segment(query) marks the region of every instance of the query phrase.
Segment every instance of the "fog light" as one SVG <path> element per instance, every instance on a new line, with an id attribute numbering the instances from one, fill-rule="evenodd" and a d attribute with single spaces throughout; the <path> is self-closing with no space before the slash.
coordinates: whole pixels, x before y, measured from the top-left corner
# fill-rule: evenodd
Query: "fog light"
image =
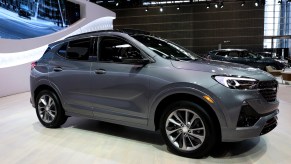
<path id="1" fill-rule="evenodd" d="M 252 126 L 260 119 L 260 115 L 249 105 L 243 105 L 241 109 L 237 124 L 237 127 L 248 127 Z"/>

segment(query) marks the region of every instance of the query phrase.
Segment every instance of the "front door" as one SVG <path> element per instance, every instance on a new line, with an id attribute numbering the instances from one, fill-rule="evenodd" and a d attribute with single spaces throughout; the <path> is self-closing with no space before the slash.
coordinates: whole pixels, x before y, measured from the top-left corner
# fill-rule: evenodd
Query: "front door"
<path id="1" fill-rule="evenodd" d="M 99 38 L 98 47 L 98 61 L 92 64 L 92 93 L 94 97 L 93 110 L 94 117 L 101 118 L 145 125 L 147 124 L 148 102 L 149 79 L 146 75 L 149 67 L 132 62 L 130 63 L 124 61 L 137 60 L 144 58 L 141 51 L 123 39 L 116 37 L 103 37 Z"/>

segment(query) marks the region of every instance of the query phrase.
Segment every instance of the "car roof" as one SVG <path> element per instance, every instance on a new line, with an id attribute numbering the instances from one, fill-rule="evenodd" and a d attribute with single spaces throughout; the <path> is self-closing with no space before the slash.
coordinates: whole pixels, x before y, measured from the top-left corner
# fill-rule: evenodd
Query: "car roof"
<path id="1" fill-rule="evenodd" d="M 273 54 L 270 52 L 258 52 L 256 53 L 265 54 Z"/>
<path id="2" fill-rule="evenodd" d="M 99 35 L 105 33 L 114 33 L 119 34 L 121 33 L 130 35 L 139 34 L 150 35 L 150 33 L 149 32 L 135 29 L 124 29 L 118 30 L 120 29 L 115 29 L 113 30 L 106 30 L 94 31 L 80 34 L 68 37 L 65 39 L 78 38 L 79 38 L 83 36 L 84 37 L 88 37 L 94 35 L 94 36 Z"/>
<path id="3" fill-rule="evenodd" d="M 150 35 L 150 33 L 145 31 L 133 29 L 124 29 L 120 30 L 116 29 L 118 30 L 105 30 L 95 31 L 84 33 L 79 34 L 71 36 L 68 37 L 60 41 L 55 42 L 49 45 L 49 47 L 53 47 L 61 43 L 71 41 L 77 39 L 79 39 L 93 37 L 99 36 L 105 34 L 111 34 L 119 36 L 130 35 L 142 34 L 143 35 Z"/>
<path id="4" fill-rule="evenodd" d="M 218 52 L 222 52 L 235 51 L 249 51 L 246 49 L 221 49 L 217 50 L 213 50 L 213 51 Z"/>

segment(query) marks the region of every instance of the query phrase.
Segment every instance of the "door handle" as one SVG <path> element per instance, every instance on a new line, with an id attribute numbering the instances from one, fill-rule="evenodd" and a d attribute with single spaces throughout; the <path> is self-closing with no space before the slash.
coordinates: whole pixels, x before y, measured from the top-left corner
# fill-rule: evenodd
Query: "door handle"
<path id="1" fill-rule="evenodd" d="M 103 69 L 97 69 L 96 71 L 95 69 L 95 74 L 105 74 L 107 72 Z"/>
<path id="2" fill-rule="evenodd" d="M 63 69 L 60 67 L 55 67 L 53 70 L 56 72 L 61 72 Z"/>

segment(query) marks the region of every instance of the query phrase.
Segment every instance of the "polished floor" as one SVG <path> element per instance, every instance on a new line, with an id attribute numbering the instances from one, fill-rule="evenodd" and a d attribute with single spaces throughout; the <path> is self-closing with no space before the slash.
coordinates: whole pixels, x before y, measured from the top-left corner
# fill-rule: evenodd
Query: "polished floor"
<path id="1" fill-rule="evenodd" d="M 284 85 L 280 84 L 279 93 L 280 104 L 279 123 L 277 128 L 269 134 L 246 141 L 234 143 L 223 143 L 208 157 L 201 159 L 191 159 L 178 156 L 168 152 L 159 134 L 142 130 L 107 123 L 79 118 L 70 118 L 62 128 L 58 129 L 45 129 L 38 121 L 34 111 L 29 102 L 30 93 L 25 93 L 7 97 L 0 98 L 0 164 L 27 163 L 31 164 L 36 163 L 98 163 L 113 164 L 118 163 L 147 164 L 194 163 L 257 163 L 269 164 L 277 163 L 291 163 L 291 85 Z"/>

